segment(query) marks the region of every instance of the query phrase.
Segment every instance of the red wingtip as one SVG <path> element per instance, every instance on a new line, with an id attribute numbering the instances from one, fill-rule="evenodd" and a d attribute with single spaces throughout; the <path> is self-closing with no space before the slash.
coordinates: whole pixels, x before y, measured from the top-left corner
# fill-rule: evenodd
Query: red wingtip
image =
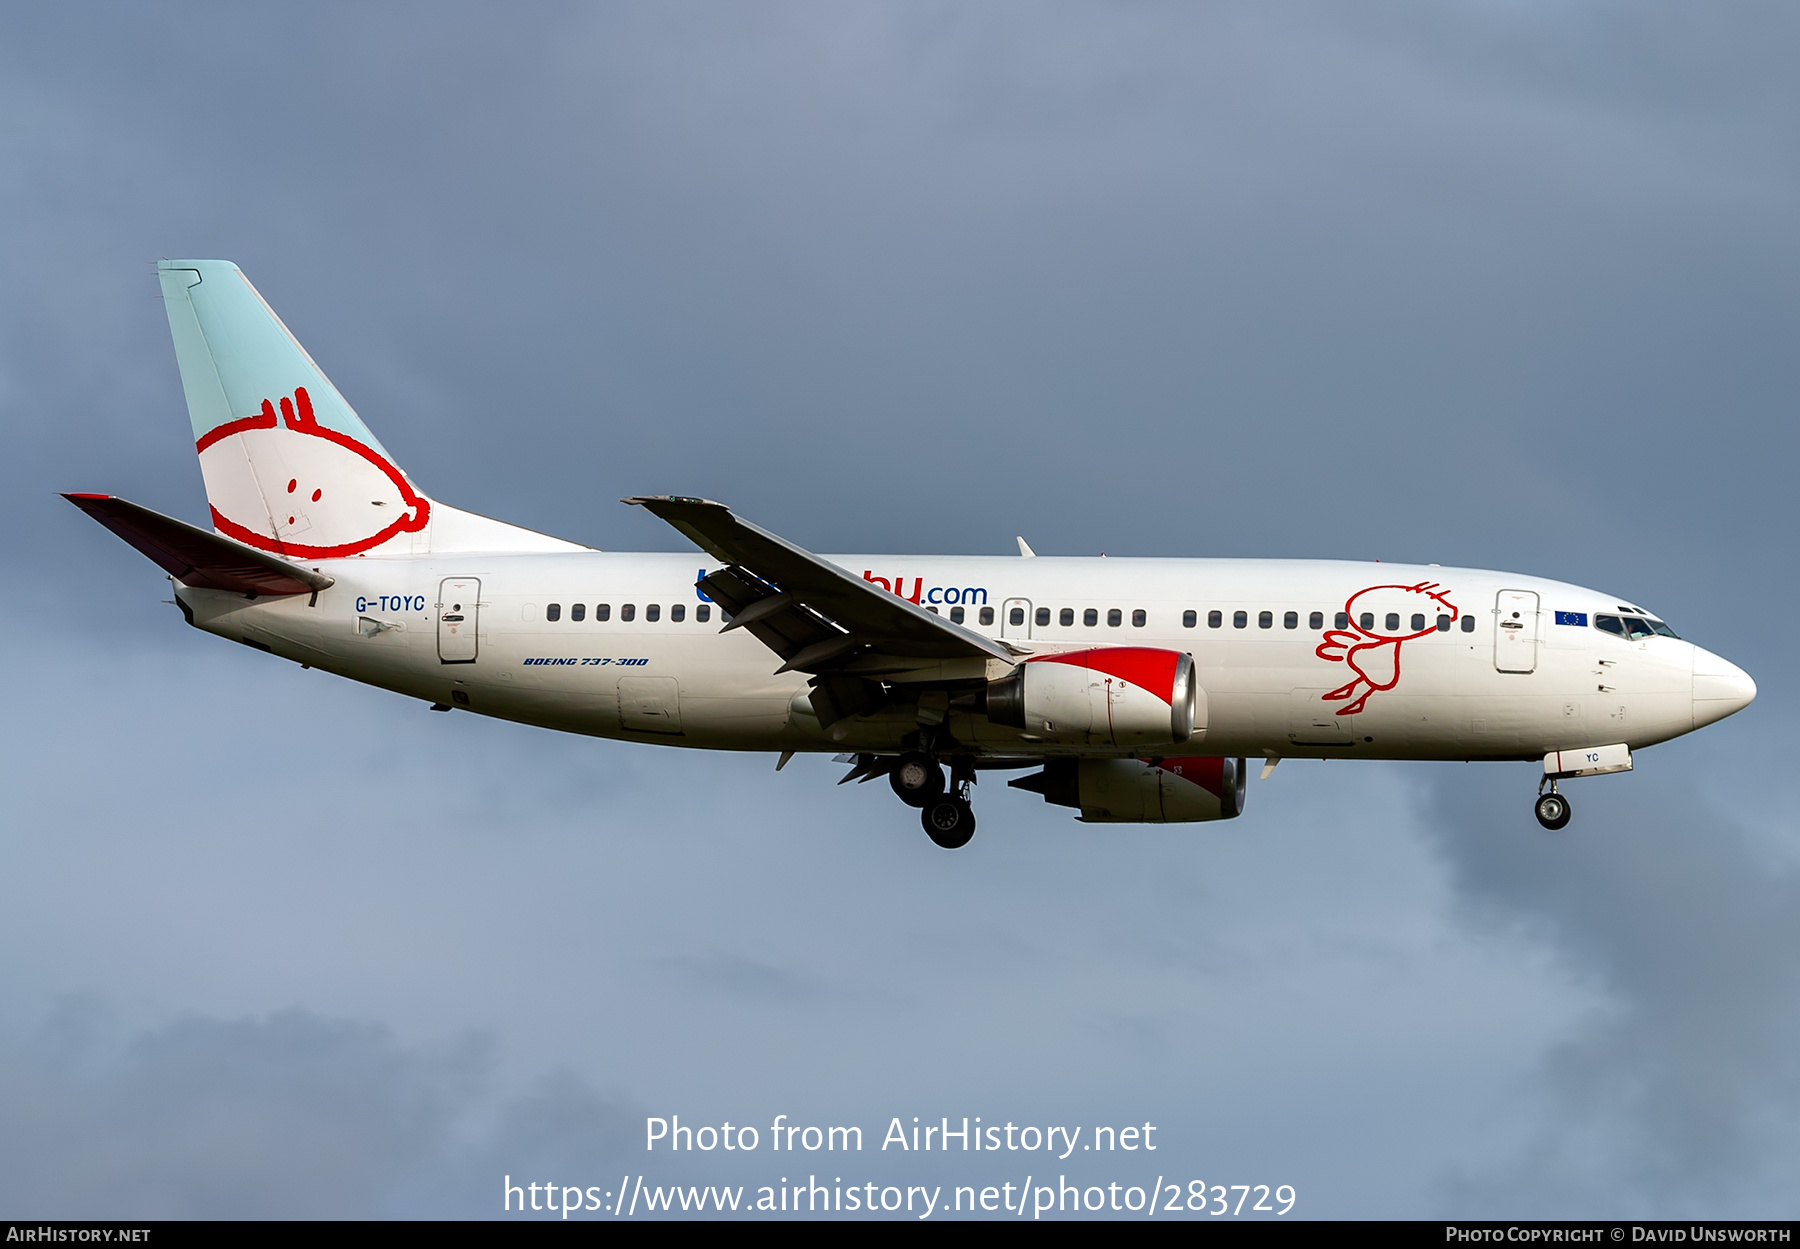
<path id="1" fill-rule="evenodd" d="M 61 497 L 72 501 L 78 499 L 92 499 L 105 500 L 114 497 L 107 494 L 80 492 L 63 492 Z"/>

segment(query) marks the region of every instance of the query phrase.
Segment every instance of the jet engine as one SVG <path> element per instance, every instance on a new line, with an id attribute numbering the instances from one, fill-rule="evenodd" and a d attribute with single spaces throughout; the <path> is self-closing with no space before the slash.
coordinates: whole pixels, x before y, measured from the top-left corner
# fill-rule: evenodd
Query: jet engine
<path id="1" fill-rule="evenodd" d="M 1049 761 L 1042 771 L 1009 782 L 1011 787 L 1042 793 L 1048 803 L 1079 808 L 1082 822 L 1157 823 L 1194 822 L 1236 818 L 1243 810 L 1246 794 L 1247 762 L 1242 758 L 1166 758 L 1150 762 L 1133 759 L 1062 759 Z"/>
<path id="2" fill-rule="evenodd" d="M 1085 745 L 1126 746 L 1180 744 L 1205 731 L 1205 715 L 1191 655 L 1171 650 L 1135 647 L 1103 647 L 1029 658 L 1005 677 L 987 684 L 985 713 L 992 723 L 1020 729 L 1038 740 Z"/>

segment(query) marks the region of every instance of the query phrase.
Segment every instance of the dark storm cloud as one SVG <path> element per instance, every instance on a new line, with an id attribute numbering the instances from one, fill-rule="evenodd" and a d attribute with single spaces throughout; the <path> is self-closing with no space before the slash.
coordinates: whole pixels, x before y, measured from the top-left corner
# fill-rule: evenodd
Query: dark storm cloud
<path id="1" fill-rule="evenodd" d="M 12 1217 L 306 1217 L 380 1214 L 391 1193 L 443 1148 L 447 1131 L 485 1066 L 478 1048 L 402 1047 L 380 1026 L 289 1011 L 261 1019 L 225 1020 L 191 1017 L 132 1038 L 119 1054 L 91 1055 L 81 1027 L 55 1015 L 34 1043 L 0 1050 L 0 1112 L 6 1123 L 0 1199 Z"/>
<path id="2" fill-rule="evenodd" d="M 91 1026 L 70 1013 L 10 1068 L 4 1148 L 45 1192 L 76 1193 L 82 1144 L 120 1133 L 109 1163 L 128 1212 L 455 1210 L 511 1158 L 604 1154 L 624 1101 L 894 1114 L 892 1101 L 1174 1112 L 1183 1159 L 1304 1176 L 1314 1213 L 1772 1208 L 1793 1150 L 1792 790 L 1773 725 L 1792 705 L 1786 558 L 1797 330 L 1795 16 L 1789 7 L 1590 4 L 1074 6 L 38 6 L 0 18 L 0 278 L 0 519 L 13 591 L 0 632 L 16 662 L 0 763 L 12 826 L 0 847 L 0 1003 L 16 1032 L 73 989 L 119 1003 L 125 1056 L 54 1068 Z M 1636 597 L 1758 677 L 1752 711 L 1575 793 L 1578 825 L 1559 841 L 1535 838 L 1524 770 L 1283 767 L 1234 826 L 1096 834 L 1020 795 L 982 793 L 983 837 L 955 860 L 928 858 L 877 786 L 831 790 L 823 765 L 683 758 L 444 716 L 183 631 L 154 570 L 52 492 L 107 489 L 198 521 L 206 511 L 149 261 L 196 253 L 237 259 L 412 475 L 439 498 L 607 547 L 679 549 L 679 539 L 615 499 L 657 489 L 718 497 L 820 549 L 1003 551 L 1023 531 L 1040 552 L 1372 556 L 1518 568 Z M 464 1051 L 426 1042 L 473 1031 L 496 1038 L 494 1089 L 567 1068 L 570 1080 L 478 1110 Z M 229 1191 L 209 1187 L 212 1125 L 259 1140 Z M 306 802 L 270 803 L 271 772 Z"/>
<path id="3" fill-rule="evenodd" d="M 715 951 L 705 954 L 657 960 L 646 970 L 657 979 L 667 978 L 704 990 L 720 992 L 774 1005 L 782 1005 L 815 999 L 830 992 L 828 987 L 787 970 L 726 951 Z"/>
<path id="4" fill-rule="evenodd" d="M 1545 1054 L 1543 1095 L 1556 1107 L 1514 1166 L 1454 1185 L 1452 1207 L 1508 1211 L 1520 1186 L 1541 1194 L 1545 1209 L 1564 1214 L 1622 1214 L 1650 1209 L 1675 1217 L 1705 1209 L 1731 1209 L 1745 1216 L 1781 1217 L 1791 1210 L 1781 1185 L 1800 1152 L 1800 981 L 1800 874 L 1771 865 L 1744 827 L 1669 778 L 1644 776 L 1634 786 L 1579 793 L 1583 832 L 1576 838 L 1539 835 L 1499 816 L 1512 806 L 1510 793 L 1488 777 L 1433 786 L 1433 827 L 1459 890 L 1492 924 L 1538 926 L 1605 997 L 1591 1024 Z"/>
<path id="5" fill-rule="evenodd" d="M 724 16 L 705 8 L 535 9 L 521 21 L 321 9 L 275 21 L 233 9 L 187 25 L 126 15 L 97 29 L 27 28 L 13 45 L 15 92 L 39 83 L 23 139 L 35 215 L 77 267 L 28 270 L 40 345 L 67 354 L 99 302 L 78 284 L 108 274 L 102 324 L 121 322 L 126 258 L 92 251 L 97 197 L 116 248 L 228 251 L 243 262 L 415 473 L 446 497 L 605 543 L 669 541 L 609 500 L 651 486 L 721 494 L 787 528 L 841 515 L 832 532 L 848 547 L 996 550 L 1019 524 L 1048 535 L 1048 549 L 1413 556 L 1471 563 L 1555 552 L 1554 534 L 1603 522 L 1612 496 L 1647 493 L 1716 540 L 1692 489 L 1730 489 L 1712 462 L 1675 464 L 1659 439 L 1623 435 L 1705 420 L 1713 438 L 1775 449 L 1762 420 L 1792 377 L 1774 353 L 1793 327 L 1793 249 L 1779 225 L 1793 201 L 1793 159 L 1775 123 L 1787 79 L 1763 50 L 1791 35 L 1779 10 L 1734 19 L 1606 10 L 1377 9 L 1354 21 L 1334 8 L 1065 10 L 1051 23 L 1012 9 L 796 8 Z M 136 317 L 134 418 L 153 395 L 158 429 L 180 421 L 160 325 Z M 1274 445 L 1293 492 L 1277 515 L 1256 505 Z M 1093 502 L 1115 480 L 1137 500 L 1117 521 Z M 1522 503 L 1525 530 L 1496 543 L 1492 513 Z M 173 58 L 204 64 L 200 81 L 171 81 Z M 55 384 L 80 386 L 92 371 L 66 359 Z M 74 221 L 45 220 L 45 199 L 74 206 Z M 171 483 L 193 474 L 164 448 Z M 52 389 L 31 399 L 74 414 Z"/>
<path id="6" fill-rule="evenodd" d="M 0 854 L 0 1027 L 24 1034 L 71 988 L 114 1002 L 125 1034 L 156 1033 L 183 1018 L 260 1019 L 298 1004 L 326 1020 L 382 1020 L 403 1052 L 469 1031 L 494 1038 L 493 1098 L 517 1100 L 542 1072 L 565 1068 L 608 1098 L 686 1117 L 767 1124 L 779 1113 L 879 1130 L 895 1113 L 1100 1122 L 1124 1116 L 1164 1123 L 1174 1158 L 1300 1177 L 1320 1210 L 1418 1209 L 1445 1158 L 1485 1163 L 1495 1148 L 1464 1130 L 1470 1115 L 1506 1119 L 1492 1086 L 1516 1078 L 1584 1003 L 1554 976 L 1554 958 L 1528 940 L 1463 932 L 1412 821 L 1404 779 L 1383 770 L 1292 764 L 1253 796 L 1258 824 L 1104 831 L 1080 826 L 1028 795 L 982 786 L 982 835 L 964 854 L 942 855 L 875 787 L 832 786 L 839 769 L 799 758 L 777 777 L 768 757 L 704 758 L 616 747 L 450 715 L 183 632 L 172 645 L 39 640 L 40 675 L 16 681 L 0 736 L 0 782 L 11 816 Z M 521 1168 L 451 1101 L 468 1153 L 424 1151 L 426 1174 L 395 1179 L 389 1194 L 408 1211 L 490 1211 L 494 1175 Z M 366 1190 L 296 1164 L 284 1179 L 322 1207 L 357 1212 Z M 111 709 L 121 689 L 157 714 Z M 1347 1160 L 1342 1141 L 1351 1122 L 1363 1147 Z M 782 814 L 745 813 L 750 794 Z M 682 1173 L 714 1175 L 707 1158 Z M 579 1155 L 560 1167 L 592 1174 Z"/>
<path id="7" fill-rule="evenodd" d="M 290 1010 L 263 1017 L 228 1019 L 192 1016 L 124 1038 L 105 1004 L 87 998 L 61 1002 L 35 1034 L 0 1045 L 0 1202 L 12 1218 L 257 1218 L 493 1216 L 506 1174 L 517 1173 L 523 1182 L 615 1179 L 644 1130 L 641 1109 L 604 1097 L 571 1073 L 557 1072 L 496 1103 L 489 1043 L 470 1035 L 450 1044 L 403 1045 L 382 1025 Z"/>

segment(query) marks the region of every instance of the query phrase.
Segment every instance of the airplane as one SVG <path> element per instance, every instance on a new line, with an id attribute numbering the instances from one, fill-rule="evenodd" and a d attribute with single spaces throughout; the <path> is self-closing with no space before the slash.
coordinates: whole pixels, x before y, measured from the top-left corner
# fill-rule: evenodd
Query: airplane
<path id="1" fill-rule="evenodd" d="M 103 493 L 63 496 L 161 566 L 187 624 L 267 653 L 419 699 L 435 711 L 463 711 L 598 737 L 701 749 L 777 753 L 777 771 L 799 753 L 830 753 L 851 767 L 839 783 L 885 778 L 939 847 L 964 847 L 976 828 L 970 793 L 982 773 L 1024 772 L 1009 783 L 1096 824 L 1232 820 L 1244 811 L 1250 760 L 1261 760 L 1264 780 L 1282 759 L 1541 760 L 1535 816 L 1553 831 L 1572 818 L 1563 780 L 1631 771 L 1636 751 L 1704 727 L 1751 704 L 1757 687 L 1741 668 L 1687 641 L 1635 601 L 1555 580 L 1477 569 L 1321 560 L 1038 557 L 1021 536 L 1016 557 L 816 555 L 703 498 L 663 495 L 629 497 L 691 541 L 701 555 L 606 552 L 458 509 L 426 495 L 396 463 L 234 263 L 167 259 L 157 269 L 211 513 L 210 531 Z"/>

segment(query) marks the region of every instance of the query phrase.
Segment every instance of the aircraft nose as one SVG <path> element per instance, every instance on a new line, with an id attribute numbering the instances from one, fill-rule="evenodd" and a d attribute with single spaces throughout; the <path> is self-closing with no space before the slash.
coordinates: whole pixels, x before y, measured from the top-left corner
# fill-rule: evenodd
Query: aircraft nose
<path id="1" fill-rule="evenodd" d="M 1694 727 L 1698 728 L 1724 718 L 1748 706 L 1756 697 L 1756 686 L 1752 678 L 1741 669 L 1723 658 L 1701 648 L 1694 647 L 1692 692 Z"/>

